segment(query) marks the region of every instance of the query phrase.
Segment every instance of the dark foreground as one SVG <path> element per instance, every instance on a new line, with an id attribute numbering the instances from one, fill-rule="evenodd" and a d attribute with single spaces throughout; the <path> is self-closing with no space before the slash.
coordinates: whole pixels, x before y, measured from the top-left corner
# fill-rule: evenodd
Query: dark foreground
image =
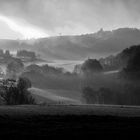
<path id="1" fill-rule="evenodd" d="M 114 139 L 119 139 L 123 137 L 135 136 L 140 133 L 140 108 L 130 108 L 132 107 L 124 108 L 120 107 L 86 106 L 44 106 L 46 107 L 40 106 L 16 106 L 10 107 L 0 107 L 0 138 L 19 139 L 29 139 L 33 138 L 44 139 L 55 137 L 57 138 L 66 138 L 64 139 L 73 138 L 84 138 L 88 139 L 89 136 L 99 139 L 101 137 L 108 137 Z"/>

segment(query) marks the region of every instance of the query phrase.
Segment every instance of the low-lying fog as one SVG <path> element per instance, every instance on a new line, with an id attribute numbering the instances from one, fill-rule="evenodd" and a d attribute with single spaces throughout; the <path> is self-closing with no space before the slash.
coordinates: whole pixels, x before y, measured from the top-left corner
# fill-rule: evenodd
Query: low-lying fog
<path id="1" fill-rule="evenodd" d="M 52 60 L 54 61 L 46 62 L 48 61 L 44 62 L 46 61 L 42 62 L 31 62 L 25 63 L 25 66 L 28 66 L 32 64 L 36 64 L 40 66 L 47 64 L 50 66 L 58 67 L 63 68 L 67 71 L 72 72 L 74 69 L 75 65 L 80 64 L 84 63 L 82 62 L 84 61 L 79 61 L 75 60 L 77 61 L 67 60 Z"/>

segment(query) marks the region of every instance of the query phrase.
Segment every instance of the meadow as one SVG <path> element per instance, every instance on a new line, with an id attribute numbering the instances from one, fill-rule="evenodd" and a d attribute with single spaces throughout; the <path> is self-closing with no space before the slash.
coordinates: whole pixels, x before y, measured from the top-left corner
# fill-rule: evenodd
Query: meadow
<path id="1" fill-rule="evenodd" d="M 115 106 L 81 105 L 83 106 L 74 105 L 76 106 L 70 105 L 59 105 L 37 106 L 29 106 L 25 105 L 23 106 L 5 106 L 7 107 L 1 106 L 0 109 L 0 136 L 5 138 L 10 137 L 13 139 L 22 138 L 20 139 L 37 138 L 37 139 L 44 138 L 67 138 L 65 137 L 74 138 L 85 138 L 89 137 L 98 139 L 102 136 L 114 139 L 114 134 L 116 139 L 128 136 L 137 134 L 140 128 L 140 107 L 135 107 Z"/>

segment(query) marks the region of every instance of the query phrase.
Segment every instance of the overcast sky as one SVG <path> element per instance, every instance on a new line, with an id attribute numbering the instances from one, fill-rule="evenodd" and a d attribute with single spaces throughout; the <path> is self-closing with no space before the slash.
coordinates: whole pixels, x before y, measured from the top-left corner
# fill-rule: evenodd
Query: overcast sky
<path id="1" fill-rule="evenodd" d="M 14 39 L 21 38 L 19 39 L 28 38 L 37 38 L 41 37 L 59 35 L 59 34 L 66 35 L 80 34 L 91 33 L 95 32 L 101 28 L 103 28 L 106 30 L 110 30 L 122 27 L 133 27 L 140 28 L 140 0 L 0 0 L 0 38 L 7 38 Z"/>

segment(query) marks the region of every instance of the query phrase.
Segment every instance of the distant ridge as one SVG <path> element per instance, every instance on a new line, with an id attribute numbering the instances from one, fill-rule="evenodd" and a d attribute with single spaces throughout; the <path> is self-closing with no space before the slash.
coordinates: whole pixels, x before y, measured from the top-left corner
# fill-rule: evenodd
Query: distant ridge
<path id="1" fill-rule="evenodd" d="M 4 49 L 8 49 L 13 51 L 19 49 L 26 49 L 38 52 L 39 53 L 44 57 L 47 59 L 60 59 L 77 60 L 85 58 L 89 56 L 96 58 L 107 56 L 113 54 L 115 54 L 130 46 L 140 44 L 140 30 L 135 28 L 120 28 L 115 30 L 109 31 L 99 30 L 98 32 L 91 34 L 80 35 L 70 36 L 60 36 L 45 38 L 36 39 L 28 40 L 5 40 L 1 39 L 0 42 L 0 48 Z"/>

